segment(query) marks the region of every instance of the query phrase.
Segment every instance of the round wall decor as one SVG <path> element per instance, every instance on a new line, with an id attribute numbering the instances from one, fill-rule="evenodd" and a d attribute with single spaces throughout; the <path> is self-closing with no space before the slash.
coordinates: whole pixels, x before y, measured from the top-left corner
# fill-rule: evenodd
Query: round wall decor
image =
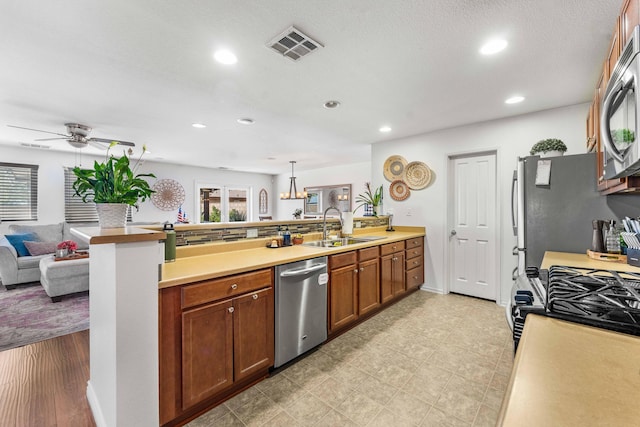
<path id="1" fill-rule="evenodd" d="M 388 158 L 384 163 L 383 172 L 385 177 L 388 181 L 392 181 L 404 178 L 405 169 L 407 165 L 407 161 L 401 156 L 397 155 L 393 155 Z"/>
<path id="2" fill-rule="evenodd" d="M 419 161 L 415 161 L 408 164 L 405 169 L 405 181 L 410 189 L 417 190 L 423 189 L 428 186 L 431 180 L 431 171 L 425 163 Z"/>
<path id="3" fill-rule="evenodd" d="M 397 201 L 402 201 L 408 198 L 410 194 L 410 190 L 405 182 L 401 180 L 394 180 L 390 185 L 389 191 L 391 198 Z"/>
<path id="4" fill-rule="evenodd" d="M 177 181 L 170 179 L 161 179 L 156 182 L 152 188 L 155 192 L 151 196 L 152 203 L 159 209 L 166 211 L 171 211 L 176 209 L 181 205 L 182 205 L 185 199 L 185 192 L 183 186 Z"/>

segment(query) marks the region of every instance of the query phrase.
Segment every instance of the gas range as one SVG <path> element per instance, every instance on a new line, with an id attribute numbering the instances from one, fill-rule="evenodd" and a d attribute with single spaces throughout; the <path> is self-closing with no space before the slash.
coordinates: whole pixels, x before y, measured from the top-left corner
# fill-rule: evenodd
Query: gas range
<path id="1" fill-rule="evenodd" d="M 514 349 L 517 348 L 527 314 L 533 313 L 624 333 L 640 336 L 640 274 L 561 266 L 551 266 L 548 271 L 530 267 L 526 269 L 526 274 L 518 277 L 512 289 L 512 298 L 508 307 L 507 316 L 513 329 Z"/>

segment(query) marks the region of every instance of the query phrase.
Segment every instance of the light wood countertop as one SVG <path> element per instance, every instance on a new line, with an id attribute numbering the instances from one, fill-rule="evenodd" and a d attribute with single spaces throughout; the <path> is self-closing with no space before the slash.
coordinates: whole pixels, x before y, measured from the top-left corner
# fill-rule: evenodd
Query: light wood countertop
<path id="1" fill-rule="evenodd" d="M 162 267 L 162 279 L 159 283 L 159 288 L 163 288 L 245 272 L 312 258 L 346 252 L 367 247 L 382 245 L 412 238 L 425 236 L 425 227 L 395 227 L 396 231 L 392 232 L 379 231 L 363 234 L 359 234 L 354 237 L 383 237 L 383 239 L 333 248 L 327 248 L 298 245 L 273 249 L 264 247 L 227 251 L 229 252 L 213 253 L 179 258 L 174 262 L 164 263 Z"/>
<path id="2" fill-rule="evenodd" d="M 514 367 L 501 409 L 498 426 L 636 426 L 640 424 L 640 337 L 633 336 L 581 325 L 556 319 L 531 314 L 527 317 L 515 360 Z"/>
<path id="3" fill-rule="evenodd" d="M 632 266 L 624 263 L 596 260 L 590 258 L 585 254 L 559 252 L 546 251 L 541 266 L 542 269 L 547 269 L 553 265 L 560 265 L 576 267 L 580 267 L 594 269 L 601 269 L 625 272 L 629 272 L 640 273 L 640 267 Z"/>
<path id="4" fill-rule="evenodd" d="M 133 227 L 103 229 L 99 227 L 82 227 L 80 228 L 72 228 L 71 233 L 77 237 L 91 244 L 126 243 L 157 240 L 156 241 L 165 240 L 166 234 L 162 231 L 157 231 Z"/>

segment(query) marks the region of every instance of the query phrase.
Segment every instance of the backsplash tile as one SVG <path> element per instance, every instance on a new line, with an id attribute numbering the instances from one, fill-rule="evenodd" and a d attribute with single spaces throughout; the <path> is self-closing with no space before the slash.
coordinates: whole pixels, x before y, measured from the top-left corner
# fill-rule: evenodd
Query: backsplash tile
<path id="1" fill-rule="evenodd" d="M 258 225 L 255 223 L 245 226 L 238 227 L 218 228 L 191 230 L 182 230 L 176 229 L 176 246 L 180 246 L 195 245 L 216 242 L 228 242 L 246 239 L 247 229 L 258 229 L 258 238 L 264 238 L 276 235 L 279 227 L 283 229 L 287 227 L 291 234 L 305 234 L 322 232 L 322 220 L 317 222 L 308 222 L 310 221 L 272 224 Z M 361 228 L 379 227 L 388 225 L 388 217 L 357 218 L 356 221 L 361 223 Z M 340 227 L 339 223 L 335 221 L 327 222 L 327 230 L 334 232 L 339 231 Z"/>

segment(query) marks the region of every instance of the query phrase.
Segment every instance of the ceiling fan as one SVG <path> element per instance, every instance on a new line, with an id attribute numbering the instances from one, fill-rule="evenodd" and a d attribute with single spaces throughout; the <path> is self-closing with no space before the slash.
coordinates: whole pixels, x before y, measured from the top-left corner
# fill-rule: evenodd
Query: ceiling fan
<path id="1" fill-rule="evenodd" d="M 10 127 L 58 135 L 56 138 L 51 138 L 35 139 L 35 141 L 66 140 L 72 146 L 79 149 L 85 148 L 90 144 L 102 149 L 106 149 L 105 144 L 109 145 L 113 142 L 124 146 L 135 147 L 135 143 L 119 140 L 91 137 L 87 137 L 93 128 L 85 125 L 74 123 L 66 123 L 67 134 L 59 133 L 36 129 L 12 125 L 6 125 Z"/>

